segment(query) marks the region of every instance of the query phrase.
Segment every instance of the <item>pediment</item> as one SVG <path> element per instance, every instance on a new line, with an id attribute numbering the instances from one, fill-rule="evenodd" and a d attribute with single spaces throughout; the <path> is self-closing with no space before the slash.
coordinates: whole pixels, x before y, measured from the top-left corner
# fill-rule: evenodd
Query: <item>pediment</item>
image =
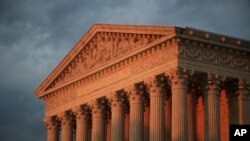
<path id="1" fill-rule="evenodd" d="M 151 43 L 157 42 L 160 39 L 166 36 L 175 32 L 175 27 L 163 26 L 142 26 L 120 25 L 112 25 L 94 24 L 90 29 L 69 53 L 65 57 L 53 71 L 49 75 L 36 90 L 35 92 L 40 98 L 43 94 L 43 93 L 51 89 L 73 80 L 103 66 L 107 65 L 118 58 L 141 48 Z"/>

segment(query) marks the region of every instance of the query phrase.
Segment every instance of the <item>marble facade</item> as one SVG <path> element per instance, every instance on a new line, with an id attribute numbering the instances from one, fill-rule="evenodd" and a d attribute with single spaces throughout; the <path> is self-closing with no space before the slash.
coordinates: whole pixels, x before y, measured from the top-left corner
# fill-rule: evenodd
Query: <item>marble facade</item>
<path id="1" fill-rule="evenodd" d="M 187 27 L 185 28 L 170 26 L 121 25 L 109 24 L 94 24 L 58 65 L 40 85 L 35 91 L 37 97 L 45 101 L 45 113 L 44 122 L 47 128 L 47 141 L 155 141 L 225 141 L 229 140 L 229 124 L 250 124 L 250 41 L 210 32 Z"/>

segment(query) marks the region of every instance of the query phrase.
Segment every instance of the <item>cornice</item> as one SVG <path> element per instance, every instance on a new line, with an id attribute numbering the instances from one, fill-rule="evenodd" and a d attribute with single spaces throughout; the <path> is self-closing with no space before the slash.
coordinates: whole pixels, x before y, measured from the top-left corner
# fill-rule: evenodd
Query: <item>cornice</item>
<path id="1" fill-rule="evenodd" d="M 181 34 L 180 33 L 180 37 L 191 40 L 196 41 L 213 44 L 218 46 L 225 47 L 237 50 L 245 51 L 250 52 L 250 41 L 248 40 L 237 38 L 226 35 L 211 32 L 198 29 L 197 29 L 190 27 L 185 27 L 187 28 L 183 28 L 183 30 Z"/>

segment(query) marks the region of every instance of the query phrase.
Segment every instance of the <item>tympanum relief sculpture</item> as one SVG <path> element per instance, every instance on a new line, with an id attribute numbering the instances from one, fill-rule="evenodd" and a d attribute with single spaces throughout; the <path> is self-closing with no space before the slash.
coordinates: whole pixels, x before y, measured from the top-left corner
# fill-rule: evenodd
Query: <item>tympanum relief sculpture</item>
<path id="1" fill-rule="evenodd" d="M 115 33 L 108 33 L 100 32 L 102 33 L 97 33 L 77 55 L 65 69 L 50 86 L 49 88 L 51 88 L 64 82 L 71 79 L 75 78 L 103 65 L 111 60 L 122 56 L 128 53 L 144 46 L 160 38 L 163 35 L 143 35 L 137 34 Z"/>

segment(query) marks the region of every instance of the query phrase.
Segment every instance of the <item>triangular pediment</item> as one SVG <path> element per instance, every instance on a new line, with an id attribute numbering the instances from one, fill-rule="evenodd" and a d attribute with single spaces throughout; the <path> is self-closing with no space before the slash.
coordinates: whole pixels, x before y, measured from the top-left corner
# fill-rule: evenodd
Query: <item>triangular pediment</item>
<path id="1" fill-rule="evenodd" d="M 36 90 L 35 93 L 40 97 L 42 97 L 44 92 L 59 86 L 63 84 L 73 80 L 96 69 L 106 65 L 116 59 L 134 51 L 147 45 L 158 41 L 162 38 L 166 36 L 175 32 L 175 27 L 163 26 L 144 26 L 122 25 L 96 24 L 95 23 L 83 37 L 58 65 L 41 84 Z"/>

